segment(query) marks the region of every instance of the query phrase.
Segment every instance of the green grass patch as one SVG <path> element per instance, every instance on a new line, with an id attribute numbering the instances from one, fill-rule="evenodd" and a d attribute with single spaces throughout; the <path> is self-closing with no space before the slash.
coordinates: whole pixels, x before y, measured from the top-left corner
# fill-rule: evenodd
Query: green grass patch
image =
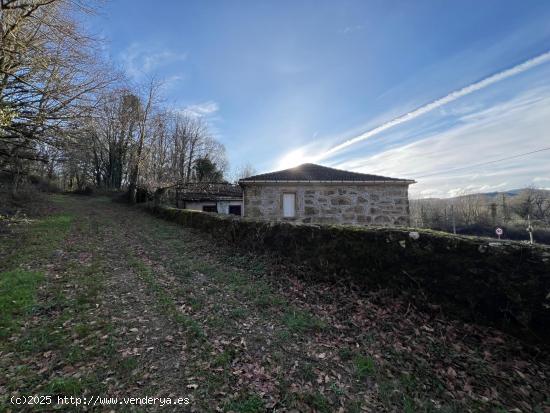
<path id="1" fill-rule="evenodd" d="M 121 373 L 126 376 L 129 376 L 132 371 L 137 368 L 139 364 L 137 359 L 134 357 L 126 357 L 128 358 L 123 358 L 119 360 L 116 366 L 117 370 Z"/>
<path id="2" fill-rule="evenodd" d="M 13 331 L 14 327 L 18 325 L 18 321 L 27 315 L 35 302 L 36 290 L 43 277 L 41 272 L 21 270 L 17 270 L 7 271 L 0 273 L 0 338 L 6 337 Z"/>
<path id="3" fill-rule="evenodd" d="M 78 396 L 82 394 L 84 390 L 84 388 L 82 380 L 75 378 L 67 377 L 69 378 L 59 377 L 60 378 L 55 378 L 48 383 L 47 387 L 47 391 L 49 394 L 65 396 Z"/>
<path id="4" fill-rule="evenodd" d="M 186 315 L 181 313 L 176 306 L 173 300 L 166 292 L 160 283 L 154 277 L 150 268 L 145 264 L 136 258 L 129 255 L 127 258 L 128 262 L 136 271 L 139 276 L 155 294 L 157 307 L 162 311 L 162 313 L 170 317 L 175 321 L 183 325 L 186 329 L 190 337 L 203 341 L 206 337 L 203 330 L 198 322 Z"/>
<path id="5" fill-rule="evenodd" d="M 240 320 L 246 318 L 249 313 L 245 308 L 239 307 L 232 307 L 229 312 L 229 317 L 233 320 Z"/>
<path id="6" fill-rule="evenodd" d="M 332 412 L 333 410 L 327 398 L 321 394 L 317 392 L 313 393 L 309 393 L 303 396 L 304 400 L 309 406 L 313 408 L 315 412 L 328 413 Z"/>
<path id="7" fill-rule="evenodd" d="M 7 271 L 16 269 L 24 265 L 33 264 L 38 260 L 48 258 L 68 232 L 72 221 L 72 216 L 65 214 L 60 214 L 33 221 L 32 220 L 25 224 L 19 224 L 17 231 L 17 237 L 6 237 L 0 241 L 0 249 L 10 252 L 3 259 L 0 265 L 0 270 Z"/>
<path id="8" fill-rule="evenodd" d="M 7 337 L 31 311 L 36 301 L 36 290 L 45 277 L 42 272 L 23 268 L 40 260 L 48 258 L 69 230 L 73 218 L 69 215 L 57 215 L 31 222 L 19 228 L 20 232 L 16 238 L 7 237 L 0 242 L 0 248 L 10 252 L 3 260 L 0 275 L 0 337 Z"/>
<path id="9" fill-rule="evenodd" d="M 255 395 L 249 395 L 238 400 L 234 401 L 230 403 L 226 406 L 225 411 L 232 411 L 240 413 L 257 413 L 265 411 L 265 406 L 263 400 L 259 396 Z"/>
<path id="10" fill-rule="evenodd" d="M 37 353 L 60 348 L 67 344 L 67 339 L 61 330 L 56 329 L 62 323 L 55 323 L 53 322 L 37 326 L 25 332 L 18 342 L 18 349 L 26 353 Z"/>
<path id="11" fill-rule="evenodd" d="M 342 348 L 338 350 L 339 357 L 340 357 L 342 361 L 351 361 L 355 353 L 354 352 L 354 351 L 348 348 Z"/>
<path id="12" fill-rule="evenodd" d="M 326 328 L 326 324 L 321 320 L 307 312 L 300 310 L 295 309 L 287 312 L 283 317 L 283 322 L 290 332 L 295 334 L 299 334 L 308 332 L 321 331 Z"/>
<path id="13" fill-rule="evenodd" d="M 57 377 L 50 380 L 46 387 L 45 394 L 64 396 L 81 396 L 86 391 L 92 394 L 99 394 L 105 390 L 103 384 L 98 381 L 97 377 L 93 376 L 87 376 L 82 378 L 66 377 Z"/>
<path id="14" fill-rule="evenodd" d="M 307 362 L 303 364 L 299 370 L 299 375 L 304 381 L 313 382 L 316 378 L 316 376 L 312 364 Z"/>
<path id="15" fill-rule="evenodd" d="M 217 367 L 224 367 L 224 368 L 229 366 L 236 355 L 236 352 L 233 350 L 224 350 L 223 352 L 219 354 L 214 358 L 213 365 Z"/>
<path id="16" fill-rule="evenodd" d="M 359 355 L 354 358 L 354 365 L 356 374 L 358 379 L 362 380 L 369 376 L 373 376 L 376 371 L 376 367 L 375 362 L 373 358 L 368 356 Z"/>

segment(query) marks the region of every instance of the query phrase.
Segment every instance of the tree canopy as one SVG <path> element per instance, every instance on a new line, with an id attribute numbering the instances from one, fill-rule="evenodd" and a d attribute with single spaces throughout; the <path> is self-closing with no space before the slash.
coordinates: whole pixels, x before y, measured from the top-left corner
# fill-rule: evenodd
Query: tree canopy
<path id="1" fill-rule="evenodd" d="M 176 183 L 203 180 L 221 181 L 227 169 L 225 147 L 212 136 L 207 121 L 180 108 L 174 108 L 161 104 L 160 94 L 162 83 L 151 78 L 143 84 L 134 84 L 104 61 L 98 51 L 99 42 L 83 30 L 76 16 L 94 11 L 85 3 L 72 0 L 1 0 L 0 106 L 0 170 L 12 174 L 16 182 L 30 174 L 40 174 L 56 180 L 66 189 L 81 189 L 90 185 L 113 189 L 128 189 L 131 200 L 135 200 L 136 188 L 143 187 L 151 189 Z"/>

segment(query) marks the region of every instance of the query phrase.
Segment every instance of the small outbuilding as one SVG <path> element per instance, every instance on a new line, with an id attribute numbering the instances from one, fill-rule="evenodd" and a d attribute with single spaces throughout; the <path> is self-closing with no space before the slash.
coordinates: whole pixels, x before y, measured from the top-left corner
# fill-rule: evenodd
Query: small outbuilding
<path id="1" fill-rule="evenodd" d="M 189 183 L 180 185 L 174 188 L 175 194 L 175 203 L 177 208 L 224 214 L 242 215 L 242 190 L 240 186 L 227 183 L 200 183 Z"/>
<path id="2" fill-rule="evenodd" d="M 404 226 L 409 225 L 409 209 L 408 188 L 415 180 L 395 178 L 346 171 L 309 163 L 292 168 L 253 176 L 238 181 L 243 190 L 243 215 L 250 218 L 278 221 L 290 221 L 308 223 L 366 225 L 393 225 Z"/>

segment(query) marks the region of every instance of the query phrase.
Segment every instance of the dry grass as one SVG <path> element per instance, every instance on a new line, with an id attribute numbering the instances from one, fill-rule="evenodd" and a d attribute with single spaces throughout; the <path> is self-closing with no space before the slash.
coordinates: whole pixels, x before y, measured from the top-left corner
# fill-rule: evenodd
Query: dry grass
<path id="1" fill-rule="evenodd" d="M 57 246 L 52 242 L 35 256 L 12 260 L 13 265 L 44 273 L 36 294 L 26 305 L 20 320 L 23 326 L 0 343 L 0 369 L 8 373 L 0 379 L 0 397 L 15 393 L 102 394 L 113 396 L 170 395 L 192 398 L 190 411 L 225 411 L 246 412 L 281 411 L 351 412 L 366 411 L 544 411 L 549 408 L 548 392 L 549 356 L 495 330 L 454 322 L 438 312 L 419 311 L 401 299 L 383 291 L 361 292 L 347 286 L 309 282 L 275 260 L 240 253 L 229 246 L 220 246 L 201 233 L 166 222 L 103 198 L 54 196 L 55 210 L 73 218 L 70 229 Z M 23 229 L 16 239 L 26 243 Z"/>

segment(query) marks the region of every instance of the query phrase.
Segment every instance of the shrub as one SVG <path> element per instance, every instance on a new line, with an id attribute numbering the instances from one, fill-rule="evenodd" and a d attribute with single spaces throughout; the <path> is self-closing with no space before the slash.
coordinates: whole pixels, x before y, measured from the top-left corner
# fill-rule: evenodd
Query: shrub
<path id="1" fill-rule="evenodd" d="M 77 189 L 78 190 L 73 191 L 74 194 L 81 195 L 90 196 L 94 194 L 94 189 L 92 186 L 88 185 L 85 186 L 85 187 Z"/>

